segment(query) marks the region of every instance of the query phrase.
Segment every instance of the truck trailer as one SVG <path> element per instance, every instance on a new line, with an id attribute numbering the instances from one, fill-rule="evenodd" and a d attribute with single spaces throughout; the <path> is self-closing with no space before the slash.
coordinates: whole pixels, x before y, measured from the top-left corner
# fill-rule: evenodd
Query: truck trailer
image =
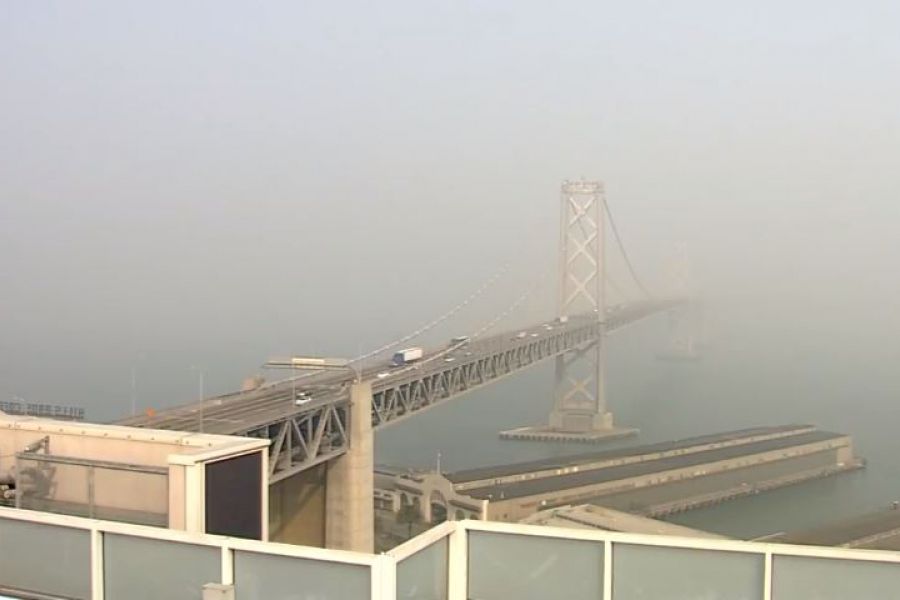
<path id="1" fill-rule="evenodd" d="M 398 366 L 404 365 L 413 362 L 422 358 L 424 353 L 422 347 L 413 347 L 398 351 L 393 355 L 392 362 L 393 365 Z"/>

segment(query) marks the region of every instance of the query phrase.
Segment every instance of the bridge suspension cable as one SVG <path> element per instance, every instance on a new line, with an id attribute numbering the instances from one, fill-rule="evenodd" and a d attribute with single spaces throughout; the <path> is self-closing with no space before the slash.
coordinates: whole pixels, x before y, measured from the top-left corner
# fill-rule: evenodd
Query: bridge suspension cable
<path id="1" fill-rule="evenodd" d="M 509 272 L 515 260 L 521 258 L 521 253 L 509 258 L 478 288 L 468 297 L 442 315 L 401 337 L 386 343 L 375 349 L 350 360 L 350 363 L 359 363 L 412 340 L 426 333 L 449 319 L 468 306 L 482 295 Z M 543 219 L 539 219 L 530 225 L 519 239 L 526 240 L 533 239 L 535 233 L 546 224 Z"/>
<path id="2" fill-rule="evenodd" d="M 371 351 L 359 355 L 349 360 L 349 364 L 356 365 L 376 356 L 397 346 L 405 343 L 431 330 L 446 321 L 471 304 L 507 274 L 511 267 L 516 255 L 505 261 L 487 280 L 465 299 L 443 314 L 413 331 L 401 337 L 386 343 Z M 308 372 L 267 383 L 262 387 L 268 387 L 282 383 L 300 380 L 313 376 L 315 372 Z M 511 310 L 507 309 L 501 317 L 491 322 L 491 327 Z M 530 239 L 532 236 L 524 236 L 523 239 Z M 536 229 L 537 223 L 530 229 Z M 524 301 L 524 297 L 519 301 Z M 473 337 L 480 334 L 476 333 Z"/>
<path id="3" fill-rule="evenodd" d="M 621 286 L 613 279 L 607 274 L 605 274 L 604 279 L 605 282 L 612 290 L 616 292 L 622 297 L 623 301 L 628 299 L 628 294 L 626 294 Z"/>
<path id="4" fill-rule="evenodd" d="M 637 274 L 623 243 L 614 219 L 613 215 L 605 198 L 603 200 L 603 207 L 608 219 L 612 231 L 624 260 L 633 280 L 642 293 L 648 298 L 653 297 L 643 284 Z"/>
<path id="5" fill-rule="evenodd" d="M 508 260 L 487 282 L 466 299 L 443 315 L 414 331 L 406 335 L 358 357 L 350 361 L 356 363 L 375 356 L 398 345 L 411 340 L 421 335 L 445 321 L 465 307 L 491 287 L 511 266 Z M 608 204 L 604 198 L 603 206 L 618 246 L 632 278 L 642 294 L 648 298 L 652 297 L 638 276 L 625 247 Z M 470 336 L 474 338 L 481 336 L 507 317 L 523 303 L 546 278 L 546 274 L 542 274 L 534 284 L 516 299 L 508 307 L 479 329 Z M 621 287 L 605 272 L 604 278 L 608 284 L 625 298 L 628 298 Z M 440 357 L 453 349 L 449 349 L 433 356 L 424 363 Z"/>
<path id="6" fill-rule="evenodd" d="M 427 332 L 447 320 L 466 307 L 482 295 L 504 276 L 510 267 L 510 261 L 507 261 L 484 282 L 479 288 L 458 304 L 443 314 L 408 334 L 386 343 L 371 351 L 352 358 L 348 363 L 355 365 L 413 339 Z M 266 384 L 266 388 L 279 383 L 301 380 L 315 374 L 313 371 L 296 375 Z"/>
<path id="7" fill-rule="evenodd" d="M 421 336 L 451 318 L 480 297 L 507 273 L 511 267 L 512 259 L 509 259 L 469 296 L 440 316 L 407 334 L 351 359 L 349 364 L 357 364 Z M 638 276 L 623 243 L 608 203 L 603 199 L 602 204 L 618 246 L 632 278 L 642 294 L 648 298 L 652 297 Z M 494 327 L 522 304 L 546 278 L 546 274 L 542 274 L 531 288 L 522 294 L 509 306 L 481 328 L 473 333 L 472 337 L 478 337 Z M 627 298 L 621 287 L 606 274 L 604 274 L 605 281 L 625 298 Z M 302 373 L 302 374 L 287 378 L 281 381 L 297 380 L 310 376 L 314 373 Z M 444 355 L 440 353 L 431 359 Z M 530 235 L 523 239 L 530 239 Z"/>
<path id="8" fill-rule="evenodd" d="M 541 275 L 535 283 L 518 297 L 505 309 L 490 321 L 474 332 L 473 337 L 479 337 L 491 329 L 515 310 L 542 284 L 547 275 Z"/>
<path id="9" fill-rule="evenodd" d="M 453 316 L 461 310 L 466 307 L 483 294 L 507 273 L 511 263 L 507 261 L 485 282 L 469 296 L 461 302 L 440 316 L 410 333 L 387 343 L 369 352 L 353 358 L 350 362 L 355 363 L 371 358 L 383 352 L 415 338 L 427 332 Z"/>
<path id="10" fill-rule="evenodd" d="M 535 282 L 502 311 L 476 331 L 470 337 L 474 339 L 479 337 L 490 330 L 503 320 L 522 305 L 534 291 L 540 287 L 546 278 L 546 273 L 540 275 Z M 407 367 L 397 372 L 405 372 L 412 369 L 418 368 L 418 364 L 428 363 L 443 357 L 452 352 L 458 349 L 459 345 L 450 345 L 450 346 L 422 361 L 415 366 Z"/>

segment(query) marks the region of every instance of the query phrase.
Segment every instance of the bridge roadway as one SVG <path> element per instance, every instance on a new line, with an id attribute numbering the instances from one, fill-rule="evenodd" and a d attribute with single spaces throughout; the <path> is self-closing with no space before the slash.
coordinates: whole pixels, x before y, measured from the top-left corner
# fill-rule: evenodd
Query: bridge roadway
<path id="1" fill-rule="evenodd" d="M 556 320 L 537 324 L 526 328 L 430 349 L 421 360 L 406 366 L 393 367 L 386 358 L 357 365 L 355 369 L 317 371 L 266 384 L 254 390 L 229 393 L 192 404 L 120 420 L 119 424 L 156 429 L 195 431 L 203 432 L 266 438 L 273 440 L 270 450 L 270 483 L 345 453 L 349 443 L 350 386 L 357 378 L 372 383 L 372 427 L 384 426 L 550 358 L 588 344 L 604 333 L 611 332 L 683 303 L 683 298 L 646 301 L 610 307 L 602 323 L 595 313 L 571 315 L 564 324 Z"/>

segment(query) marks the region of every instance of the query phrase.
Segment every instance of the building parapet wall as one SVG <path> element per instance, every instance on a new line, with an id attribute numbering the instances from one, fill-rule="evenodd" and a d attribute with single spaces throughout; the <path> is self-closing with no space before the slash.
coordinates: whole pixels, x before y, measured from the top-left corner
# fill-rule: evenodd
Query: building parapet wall
<path id="1" fill-rule="evenodd" d="M 206 531 L 206 466 L 250 454 L 260 455 L 260 470 L 263 519 L 267 521 L 267 448 L 270 440 L 229 436 L 141 429 L 126 426 L 58 421 L 33 417 L 0 414 L 0 482 L 9 488 L 17 507 L 197 531 Z"/>

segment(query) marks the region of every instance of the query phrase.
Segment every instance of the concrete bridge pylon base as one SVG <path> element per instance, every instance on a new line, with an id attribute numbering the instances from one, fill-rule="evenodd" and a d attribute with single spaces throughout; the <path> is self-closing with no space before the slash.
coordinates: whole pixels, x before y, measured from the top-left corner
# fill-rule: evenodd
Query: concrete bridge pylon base
<path id="1" fill-rule="evenodd" d="M 349 450 L 328 466 L 326 486 L 325 526 L 325 544 L 327 548 L 370 553 L 374 552 L 374 448 L 371 416 L 372 406 L 372 382 L 358 382 L 351 387 L 351 400 L 350 421 L 347 426 L 351 444 Z"/>
<path id="2" fill-rule="evenodd" d="M 635 428 L 619 427 L 613 427 L 580 432 L 576 432 L 553 429 L 548 426 L 531 426 L 502 431 L 499 434 L 500 438 L 507 440 L 560 442 L 601 443 L 638 435 L 639 430 Z"/>
<path id="3" fill-rule="evenodd" d="M 549 425 L 523 427 L 500 432 L 501 439 L 535 441 L 600 443 L 637 435 L 639 431 L 635 428 L 621 427 L 615 427 L 613 420 L 613 413 L 606 411 L 596 413 L 591 410 L 579 411 L 554 409 L 550 414 Z"/>

